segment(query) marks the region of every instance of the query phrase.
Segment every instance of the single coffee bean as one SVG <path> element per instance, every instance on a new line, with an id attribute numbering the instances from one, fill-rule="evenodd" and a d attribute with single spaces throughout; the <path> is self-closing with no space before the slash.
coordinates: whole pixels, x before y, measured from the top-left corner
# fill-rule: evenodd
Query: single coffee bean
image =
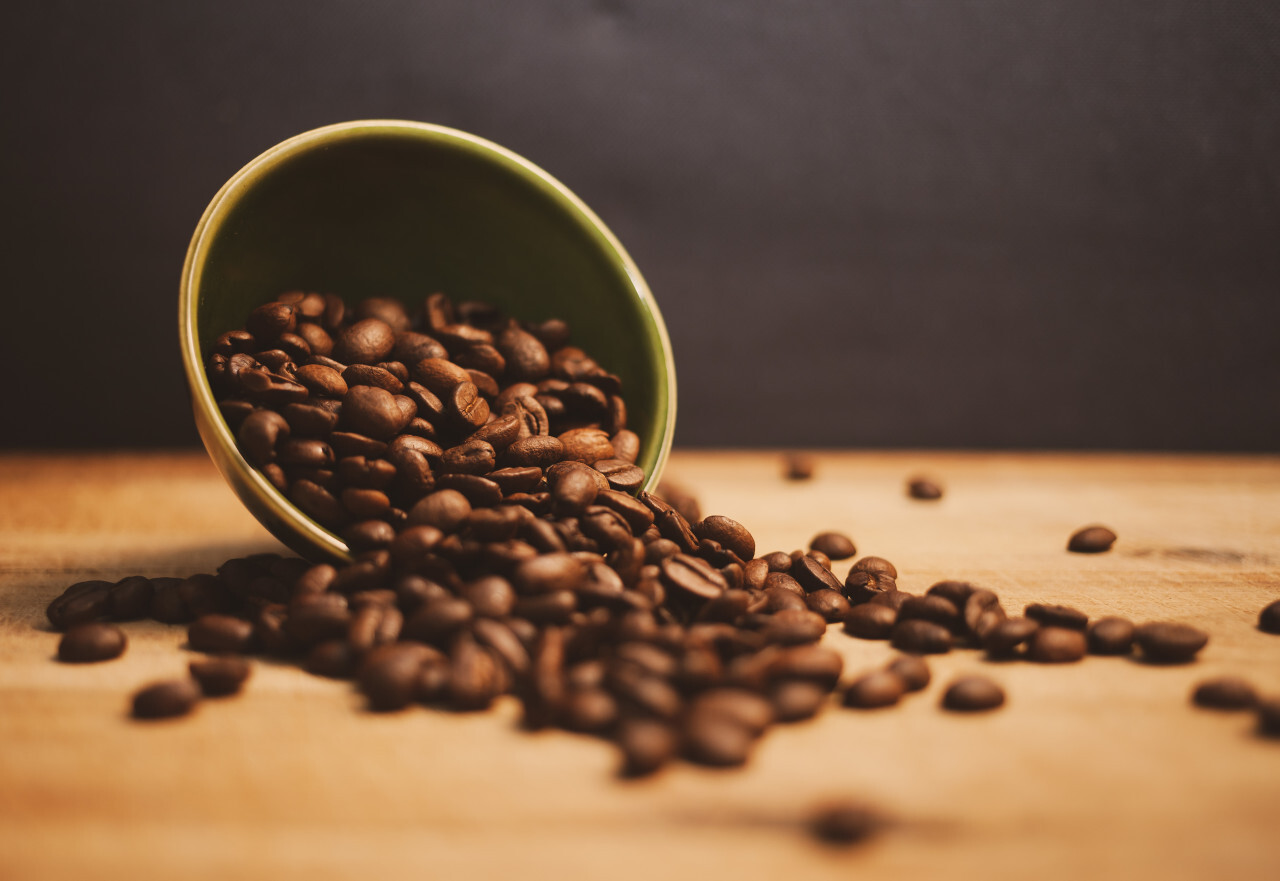
<path id="1" fill-rule="evenodd" d="M 799 609 L 785 609 L 770 615 L 761 632 L 768 642 L 780 645 L 793 646 L 816 642 L 826 633 L 826 622 L 823 617 L 805 608 Z"/>
<path id="2" fill-rule="evenodd" d="M 195 708 L 201 697 L 200 689 L 194 680 L 188 678 L 158 682 L 148 686 L 135 693 L 132 699 L 132 716 L 138 719 L 158 719 L 182 716 L 188 714 Z"/>
<path id="3" fill-rule="evenodd" d="M 142 576 L 128 576 L 115 584 L 108 590 L 108 613 L 113 620 L 135 620 L 147 617 L 155 588 L 151 580 Z"/>
<path id="4" fill-rule="evenodd" d="M 830 691 L 813 682 L 800 680 L 786 680 L 773 685 L 768 693 L 772 703 L 776 721 L 780 723 L 796 722 L 811 718 L 817 714 L 826 702 Z"/>
<path id="5" fill-rule="evenodd" d="M 254 628 L 250 621 L 224 614 L 209 614 L 201 617 L 191 624 L 188 633 L 188 642 L 192 650 L 217 654 L 226 653 L 238 654 L 247 652 L 251 648 Z"/>
<path id="6" fill-rule="evenodd" d="M 376 318 L 367 318 L 355 322 L 339 332 L 334 339 L 333 357 L 338 361 L 347 364 L 374 364 L 386 360 L 390 356 L 395 345 L 395 331 L 385 322 Z"/>
<path id="7" fill-rule="evenodd" d="M 110 590 L 113 586 L 111 582 L 99 580 L 90 580 L 73 584 L 50 603 L 46 610 L 48 619 L 55 629 L 65 630 L 75 625 L 94 621 L 106 616 L 110 608 Z"/>
<path id="8" fill-rule="evenodd" d="M 64 633 L 59 642 L 58 649 L 58 660 L 73 663 L 87 663 L 108 660 L 118 657 L 124 652 L 127 642 L 124 633 L 117 627 L 105 623 L 91 622 L 73 626 Z"/>
<path id="9" fill-rule="evenodd" d="M 678 745 L 678 737 L 674 728 L 664 721 L 643 718 L 631 718 L 620 723 L 617 735 L 617 742 L 623 754 L 622 774 L 629 777 L 644 776 L 655 772 L 674 756 Z"/>
<path id="10" fill-rule="evenodd" d="M 893 609 L 880 604 L 866 603 L 852 607 L 845 617 L 843 624 L 845 632 L 852 636 L 863 639 L 890 639 L 897 620 L 897 612 Z"/>
<path id="11" fill-rule="evenodd" d="M 750 532 L 741 524 L 730 518 L 719 515 L 712 515 L 697 523 L 692 529 L 698 539 L 709 539 L 715 541 L 738 556 L 743 562 L 755 558 L 756 541 Z"/>
<path id="12" fill-rule="evenodd" d="M 952 644 L 951 633 L 946 627 L 920 618 L 896 622 L 891 635 L 891 645 L 901 651 L 916 654 L 937 654 L 949 652 Z"/>
<path id="13" fill-rule="evenodd" d="M 1072 552 L 1083 553 L 1099 553 L 1109 551 L 1117 538 L 1116 534 L 1107 527 L 1095 525 L 1082 528 L 1073 533 L 1068 542 L 1067 549 Z"/>
<path id="14" fill-rule="evenodd" d="M 806 481 L 813 478 L 815 470 L 815 461 L 813 457 L 805 454 L 797 453 L 789 453 L 784 456 L 783 467 L 783 475 L 787 480 L 796 481 Z"/>
<path id="15" fill-rule="evenodd" d="M 852 608 L 847 599 L 840 593 L 834 590 L 826 589 L 821 589 L 808 594 L 805 598 L 805 603 L 810 610 L 820 615 L 828 622 L 842 621 Z"/>
<path id="16" fill-rule="evenodd" d="M 789 572 L 801 585 L 808 592 L 824 589 L 829 589 L 840 592 L 844 587 L 828 567 L 812 555 L 804 554 L 794 560 Z"/>
<path id="17" fill-rule="evenodd" d="M 856 844 L 876 834 L 884 825 L 883 819 L 872 808 L 852 801 L 843 800 L 820 806 L 814 811 L 808 822 L 809 830 L 814 837 L 827 844 L 845 846 Z"/>
<path id="18" fill-rule="evenodd" d="M 813 538 L 809 544 L 810 549 L 820 551 L 832 560 L 843 560 L 852 557 L 856 554 L 856 548 L 854 542 L 846 535 L 839 532 L 829 531 L 820 533 Z"/>
<path id="19" fill-rule="evenodd" d="M 750 729 L 734 720 L 723 715 L 710 713 L 688 715 L 683 726 L 682 753 L 689 761 L 715 767 L 726 767 L 743 765 L 749 757 L 756 738 Z"/>
<path id="20" fill-rule="evenodd" d="M 377 647 L 366 656 L 360 667 L 358 678 L 359 687 L 368 700 L 370 709 L 381 712 L 394 711 L 404 708 L 413 700 L 419 671 L 430 660 L 443 658 L 440 652 L 428 646 L 411 642 L 401 642 Z"/>
<path id="21" fill-rule="evenodd" d="M 844 706 L 863 709 L 874 708 L 881 708 L 897 704 L 907 689 L 904 680 L 897 673 L 887 670 L 878 670 L 863 675 L 853 681 L 845 691 L 842 699 Z"/>
<path id="22" fill-rule="evenodd" d="M 1026 606 L 1024 613 L 1026 617 L 1036 621 L 1041 625 L 1047 627 L 1062 627 L 1084 631 L 1087 627 L 1089 619 L 1087 614 L 1070 606 L 1035 603 Z"/>
<path id="23" fill-rule="evenodd" d="M 997 683 L 984 676 L 971 675 L 961 677 L 952 682 L 945 691 L 942 700 L 942 708 L 960 712 L 979 712 L 997 708 L 1005 704 L 1005 693 Z"/>
<path id="24" fill-rule="evenodd" d="M 1190 662 L 1208 642 L 1208 634 L 1197 628 L 1184 624 L 1172 622 L 1150 622 L 1137 627 L 1135 634 L 1135 641 L 1142 652 L 1144 659 L 1152 663 L 1170 664 Z"/>
<path id="25" fill-rule="evenodd" d="M 912 692 L 922 690 L 931 682 L 931 674 L 929 666 L 923 658 L 917 655 L 905 654 L 897 657 L 887 666 L 887 670 L 899 676 L 902 680 L 907 691 Z"/>
<path id="26" fill-rule="evenodd" d="M 894 589 L 876 593 L 872 595 L 867 604 L 884 606 L 898 612 L 905 603 L 915 595 L 907 592 Z"/>
<path id="27" fill-rule="evenodd" d="M 1007 618 L 1007 614 L 1000 604 L 998 596 L 992 590 L 977 588 L 970 593 L 961 606 L 964 628 L 972 637 L 980 642 L 987 633 Z"/>
<path id="28" fill-rule="evenodd" d="M 1032 633 L 1028 642 L 1027 655 L 1031 660 L 1043 663 L 1067 663 L 1081 660 L 1086 655 L 1087 645 L 1085 634 L 1078 630 L 1060 627 L 1048 627 L 1040 626 Z"/>
<path id="29" fill-rule="evenodd" d="M 1264 607 L 1259 614 L 1258 628 L 1264 632 L 1275 634 L 1280 634 L 1280 599 Z"/>
<path id="30" fill-rule="evenodd" d="M 1098 655 L 1122 655 L 1129 654 L 1132 648 L 1136 629 L 1134 624 L 1126 618 L 1107 616 L 1094 621 L 1088 626 L 1087 639 L 1089 652 Z"/>
<path id="31" fill-rule="evenodd" d="M 938 483 L 926 478 L 915 478 L 908 481 L 908 494 L 911 498 L 919 500 L 937 500 L 943 496 L 943 489 Z"/>
<path id="32" fill-rule="evenodd" d="M 1258 703 L 1258 695 L 1252 684 L 1242 678 L 1234 676 L 1224 676 L 1202 681 L 1196 685 L 1192 693 L 1192 702 L 1198 706 L 1215 709 L 1228 710 L 1250 709 Z"/>
<path id="33" fill-rule="evenodd" d="M 938 624 L 954 632 L 960 630 L 960 616 L 955 604 L 937 594 L 927 594 L 923 596 L 911 597 L 904 602 L 898 612 L 898 621 L 917 619 L 928 621 Z"/>
<path id="34" fill-rule="evenodd" d="M 251 671 L 249 661 L 238 657 L 219 657 L 190 661 L 189 666 L 190 673 L 205 697 L 227 696 L 239 692 Z"/>

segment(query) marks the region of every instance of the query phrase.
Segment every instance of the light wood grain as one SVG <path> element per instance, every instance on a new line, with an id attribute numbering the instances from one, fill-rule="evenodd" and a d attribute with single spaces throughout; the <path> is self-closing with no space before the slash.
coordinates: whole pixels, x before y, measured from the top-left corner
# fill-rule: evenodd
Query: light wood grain
<path id="1" fill-rule="evenodd" d="M 286 665 L 259 663 L 243 697 L 204 704 L 192 719 L 144 725 L 126 718 L 127 698 L 142 682 L 185 671 L 184 630 L 151 623 L 128 623 L 129 651 L 118 661 L 86 667 L 60 666 L 42 613 L 47 601 L 76 579 L 207 572 L 228 557 L 278 547 L 241 507 L 202 455 L 9 455 L 0 465 L 0 878 L 809 878 L 1275 878 L 1280 871 L 1280 742 L 1258 739 L 1247 716 L 1194 710 L 1187 699 L 1193 683 L 1214 674 L 1245 674 L 1266 692 L 1280 693 L 1280 639 L 1255 629 L 1257 611 L 1280 595 L 1280 458 L 820 452 L 814 481 L 784 482 L 779 454 L 680 451 L 667 474 L 698 495 L 706 513 L 725 513 L 749 525 L 763 550 L 800 548 L 817 531 L 836 527 L 899 566 L 903 589 L 921 591 L 938 578 L 966 578 L 997 590 L 1011 609 L 1033 601 L 1069 602 L 1092 613 L 1189 620 L 1213 634 L 1197 664 L 1167 669 L 1102 657 L 1063 667 L 987 663 L 970 650 L 935 660 L 935 684 L 894 710 L 862 713 L 833 707 L 816 721 L 771 732 L 745 770 L 713 771 L 680 764 L 647 781 L 619 781 L 610 746 L 569 734 L 521 732 L 509 701 L 484 714 L 458 715 L 418 709 L 388 716 L 369 715 L 347 685 L 318 679 Z M 896 825 L 869 845 L 843 851 L 820 846 L 803 834 L 802 819 L 815 803 L 831 795 L 863 798 L 896 817 Z M 1006 685 L 1008 707 L 980 718 L 955 717 L 937 709 L 941 683 L 966 670 L 986 672 Z M 1112 553 L 1089 557 L 1064 552 L 1069 532 L 1091 521 L 1107 523 L 1121 535 Z M 849 673 L 880 664 L 892 653 L 882 644 L 852 640 L 833 628 L 825 640 L 845 655 Z M 937 476 L 948 492 L 937 504 L 906 499 L 904 481 L 917 472 Z"/>

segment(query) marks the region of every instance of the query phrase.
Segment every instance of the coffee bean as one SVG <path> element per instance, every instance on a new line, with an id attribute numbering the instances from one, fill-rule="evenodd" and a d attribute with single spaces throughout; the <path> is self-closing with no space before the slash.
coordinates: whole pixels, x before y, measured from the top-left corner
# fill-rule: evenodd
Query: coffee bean
<path id="1" fill-rule="evenodd" d="M 845 691 L 842 700 L 845 707 L 866 709 L 871 708 L 881 708 L 897 704 L 907 689 L 903 679 L 897 673 L 887 670 L 878 670 L 863 675 L 852 682 Z"/>
<path id="2" fill-rule="evenodd" d="M 253 633 L 253 624 L 249 621 L 224 614 L 209 614 L 201 617 L 191 624 L 188 634 L 188 642 L 192 650 L 217 654 L 224 653 L 245 653 L 251 649 Z"/>
<path id="3" fill-rule="evenodd" d="M 907 654 L 898 656 L 887 666 L 887 670 L 899 676 L 902 680 L 907 691 L 912 692 L 922 690 L 928 685 L 931 680 L 930 668 L 921 656 Z"/>
<path id="4" fill-rule="evenodd" d="M 852 557 L 856 554 L 856 548 L 854 542 L 844 533 L 829 531 L 820 533 L 813 538 L 810 543 L 810 548 L 824 553 L 832 560 L 842 560 Z"/>
<path id="5" fill-rule="evenodd" d="M 805 481 L 812 478 L 815 471 L 815 460 L 809 455 L 798 453 L 789 453 L 784 457 L 783 468 L 783 474 L 786 479 L 794 481 Z"/>
<path id="6" fill-rule="evenodd" d="M 878 558 L 865 558 L 854 565 L 848 574 L 842 587 L 841 591 L 852 604 L 856 605 L 872 601 L 877 595 L 897 590 L 896 576 L 890 573 L 891 564 Z M 869 567 L 878 567 L 880 562 L 888 565 L 883 569 L 873 569 Z M 865 568 L 864 561 L 871 561 Z"/>
<path id="7" fill-rule="evenodd" d="M 1062 663 L 1079 661 L 1085 656 L 1087 647 L 1085 634 L 1078 630 L 1060 627 L 1048 627 L 1040 626 L 1031 634 L 1028 642 L 1027 655 L 1029 659 L 1043 663 Z"/>
<path id="8" fill-rule="evenodd" d="M 1069 551 L 1080 553 L 1099 553 L 1109 551 L 1117 538 L 1116 534 L 1107 527 L 1095 525 L 1082 528 L 1073 533 L 1069 540 L 1067 547 Z"/>
<path id="9" fill-rule="evenodd" d="M 1084 631 L 1087 627 L 1089 619 L 1087 614 L 1069 606 L 1034 603 L 1025 607 L 1025 616 L 1046 627 L 1061 627 Z"/>
<path id="10" fill-rule="evenodd" d="M 944 580 L 933 584 L 926 590 L 926 595 L 940 597 L 951 603 L 958 610 L 964 608 L 969 598 L 978 588 L 968 582 L 955 580 Z"/>
<path id="11" fill-rule="evenodd" d="M 769 617 L 761 632 L 768 642 L 780 645 L 793 646 L 818 641 L 826 632 L 826 622 L 823 617 L 804 608 L 780 610 Z"/>
<path id="12" fill-rule="evenodd" d="M 1258 628 L 1264 632 L 1275 634 L 1280 634 L 1280 599 L 1264 607 L 1259 614 Z"/>
<path id="13" fill-rule="evenodd" d="M 1199 682 L 1194 688 L 1192 694 L 1192 702 L 1198 706 L 1215 709 L 1227 710 L 1250 709 L 1258 703 L 1258 696 L 1252 684 L 1243 678 L 1232 676 L 1223 676 Z"/>
<path id="14" fill-rule="evenodd" d="M 1137 627 L 1134 635 L 1135 641 L 1142 652 L 1144 659 L 1152 663 L 1168 664 L 1185 663 L 1193 660 L 1195 656 L 1207 643 L 1209 638 L 1207 633 L 1189 625 L 1172 622 L 1150 622 Z"/>
<path id="15" fill-rule="evenodd" d="M 176 717 L 188 714 L 195 708 L 201 697 L 200 689 L 194 680 L 188 679 L 163 681 L 147 686 L 135 693 L 132 699 L 132 714 L 134 718 L 149 720 Z"/>
<path id="16" fill-rule="evenodd" d="M 873 809 L 853 801 L 838 801 L 821 806 L 814 811 L 808 822 L 809 830 L 817 839 L 831 845 L 846 846 L 858 843 L 877 833 L 884 825 L 882 818 Z"/>
<path id="17" fill-rule="evenodd" d="M 924 478 L 915 478 L 908 481 L 908 494 L 911 498 L 919 500 L 937 500 L 943 496 L 943 490 L 941 486 L 932 480 Z"/>
<path id="18" fill-rule="evenodd" d="M 935 623 L 920 619 L 914 619 L 896 622 L 891 635 L 891 645 L 901 651 L 916 654 L 937 654 L 950 652 L 952 642 L 951 633 L 947 628 Z"/>
<path id="19" fill-rule="evenodd" d="M 776 720 L 780 723 L 796 722 L 811 718 L 819 712 L 825 703 L 830 691 L 812 682 L 797 680 L 789 680 L 778 683 L 771 688 L 769 696 L 772 703 Z"/>
<path id="20" fill-rule="evenodd" d="M 108 592 L 108 615 L 115 620 L 135 620 L 147 617 L 154 594 L 155 588 L 151 580 L 142 576 L 129 576 L 112 585 Z"/>
<path id="21" fill-rule="evenodd" d="M 897 618 L 897 613 L 894 609 L 878 604 L 868 603 L 852 607 L 844 619 L 844 629 L 849 635 L 864 639 L 889 639 L 893 633 Z"/>
<path id="22" fill-rule="evenodd" d="M 942 708 L 960 712 L 979 712 L 997 708 L 1005 704 L 1005 693 L 997 683 L 983 676 L 969 675 L 954 680 L 945 691 L 942 700 Z"/>
<path id="23" fill-rule="evenodd" d="M 723 715 L 704 713 L 688 716 L 683 726 L 682 753 L 689 761 L 715 767 L 730 767 L 744 764 L 750 755 L 755 739 L 750 729 Z"/>
<path id="24" fill-rule="evenodd" d="M 125 635 L 119 628 L 103 623 L 91 622 L 76 625 L 68 629 L 60 639 L 58 647 L 58 657 L 61 661 L 73 663 L 88 663 L 113 659 L 120 656 L 124 651 L 127 643 Z"/>
<path id="25" fill-rule="evenodd" d="M 956 606 L 948 600 L 936 594 L 927 594 L 923 596 L 912 597 L 904 601 L 898 612 L 898 621 L 918 619 L 938 624 L 954 632 L 960 629 L 960 617 Z"/>
<path id="26" fill-rule="evenodd" d="M 674 756 L 678 745 L 678 737 L 674 728 L 665 722 L 651 719 L 628 719 L 621 723 L 616 737 L 623 754 L 623 762 L 621 773 L 625 776 L 644 776 L 655 772 Z"/>
<path id="27" fill-rule="evenodd" d="M 358 685 L 368 700 L 370 709 L 381 712 L 400 710 L 407 706 L 414 698 L 419 671 L 429 660 L 443 657 L 438 651 L 428 646 L 411 642 L 400 642 L 378 647 L 369 653 L 361 664 L 358 674 Z"/>
<path id="28" fill-rule="evenodd" d="M 808 592 L 824 589 L 829 589 L 840 592 L 843 586 L 826 565 L 811 555 L 803 555 L 794 560 L 789 572 L 801 585 Z"/>
<path id="29" fill-rule="evenodd" d="M 192 678 L 196 681 L 203 695 L 207 697 L 217 697 L 230 695 L 239 692 L 250 674 L 252 668 L 246 659 L 235 657 L 218 657 L 190 661 L 189 668 Z"/>
<path id="30" fill-rule="evenodd" d="M 1087 633 L 1088 650 L 1093 654 L 1102 655 L 1124 655 L 1131 651 L 1135 633 L 1135 626 L 1130 620 L 1119 617 L 1109 616 L 1095 620 L 1089 625 Z"/>
<path id="31" fill-rule="evenodd" d="M 701 539 L 711 539 L 734 553 L 744 561 L 754 559 L 756 544 L 753 536 L 738 522 L 730 518 L 718 515 L 713 515 L 705 518 L 696 524 L 693 530 L 695 535 Z"/>
<path id="32" fill-rule="evenodd" d="M 842 621 L 852 608 L 845 596 L 836 591 L 828 589 L 821 589 L 808 594 L 805 598 L 805 602 L 810 610 L 820 615 L 828 622 Z"/>
<path id="33" fill-rule="evenodd" d="M 64 630 L 79 624 L 92 622 L 105 616 L 110 608 L 110 590 L 113 586 L 111 582 L 99 580 L 90 580 L 73 584 L 49 604 L 46 610 L 48 619 L 55 629 Z"/>
<path id="34" fill-rule="evenodd" d="M 994 592 L 987 589 L 979 588 L 970 593 L 962 607 L 963 611 L 962 616 L 965 630 L 979 642 L 993 629 L 1006 619 L 1007 615 Z"/>
<path id="35" fill-rule="evenodd" d="M 340 362 L 347 364 L 374 364 L 386 360 L 390 356 L 395 345 L 395 330 L 385 322 L 376 318 L 366 318 L 355 322 L 338 333 L 334 339 L 333 357 Z"/>

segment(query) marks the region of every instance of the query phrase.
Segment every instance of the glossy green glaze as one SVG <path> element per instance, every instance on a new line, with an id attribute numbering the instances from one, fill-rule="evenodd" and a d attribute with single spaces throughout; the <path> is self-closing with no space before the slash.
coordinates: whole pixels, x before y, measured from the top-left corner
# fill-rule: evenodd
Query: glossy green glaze
<path id="1" fill-rule="evenodd" d="M 630 427 L 640 435 L 649 488 L 656 485 L 671 444 L 675 421 L 675 376 L 670 344 L 661 315 L 638 269 L 609 230 L 576 196 L 542 170 L 504 148 L 457 130 L 415 122 L 377 120 L 343 123 L 303 133 L 261 154 L 226 183 L 207 208 L 189 245 L 180 288 L 180 336 L 198 430 L 214 462 L 242 501 L 275 536 L 309 559 L 347 559 L 345 543 L 304 516 L 242 458 L 212 396 L 203 367 L 210 344 L 222 333 L 241 326 L 251 309 L 288 289 L 334 292 L 351 301 L 370 296 L 393 296 L 416 305 L 431 291 L 444 291 L 456 300 L 483 299 L 526 321 L 558 317 L 571 323 L 572 340 L 623 381 Z"/>

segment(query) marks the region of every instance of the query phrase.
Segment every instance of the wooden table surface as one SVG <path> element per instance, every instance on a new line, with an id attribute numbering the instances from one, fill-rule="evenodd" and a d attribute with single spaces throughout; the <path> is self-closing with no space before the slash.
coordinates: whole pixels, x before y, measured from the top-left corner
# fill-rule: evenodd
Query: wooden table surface
<path id="1" fill-rule="evenodd" d="M 279 548 L 225 487 L 203 454 L 8 455 L 0 464 L 0 879 L 123 878 L 874 878 L 1280 878 L 1280 743 L 1255 736 L 1250 715 L 1194 709 L 1187 698 L 1194 683 L 1213 674 L 1245 674 L 1264 692 L 1280 695 L 1280 638 L 1256 630 L 1257 612 L 1280 595 L 1280 457 L 818 452 L 814 480 L 786 483 L 777 453 L 679 451 L 666 474 L 699 496 L 705 513 L 724 513 L 748 525 L 762 551 L 802 547 L 818 530 L 841 529 L 855 538 L 860 552 L 894 560 L 903 589 L 919 592 L 943 577 L 969 580 L 997 590 L 1009 609 L 1040 601 L 1074 604 L 1091 614 L 1190 621 L 1210 631 L 1212 639 L 1195 664 L 1164 669 L 1113 657 L 1054 667 L 988 662 L 969 649 L 933 660 L 934 684 L 893 710 L 866 712 L 832 707 L 815 721 L 772 730 L 745 769 L 720 771 L 678 764 L 645 781 L 619 781 L 611 746 L 564 732 L 521 732 L 510 698 L 482 714 L 459 715 L 418 708 L 392 715 L 369 714 L 347 684 L 319 679 L 288 665 L 260 662 L 242 697 L 205 703 L 192 718 L 145 725 L 127 718 L 128 696 L 144 682 L 186 672 L 185 628 L 146 622 L 124 624 L 131 645 L 122 659 L 92 666 L 59 665 L 43 607 L 68 584 L 82 579 L 209 572 L 228 557 Z M 816 804 L 832 796 L 861 798 L 895 819 L 875 840 L 847 850 L 821 845 L 804 834 L 803 819 Z M 942 682 L 968 670 L 986 673 L 1005 685 L 1009 703 L 996 713 L 960 718 L 937 708 Z M 846 675 L 881 664 L 892 653 L 885 644 L 850 639 L 834 626 L 824 640 L 846 656 Z M 1069 555 L 1063 545 L 1075 527 L 1103 521 L 1121 536 L 1112 553 Z M 937 504 L 906 499 L 903 482 L 917 472 L 936 476 L 948 490 Z"/>

